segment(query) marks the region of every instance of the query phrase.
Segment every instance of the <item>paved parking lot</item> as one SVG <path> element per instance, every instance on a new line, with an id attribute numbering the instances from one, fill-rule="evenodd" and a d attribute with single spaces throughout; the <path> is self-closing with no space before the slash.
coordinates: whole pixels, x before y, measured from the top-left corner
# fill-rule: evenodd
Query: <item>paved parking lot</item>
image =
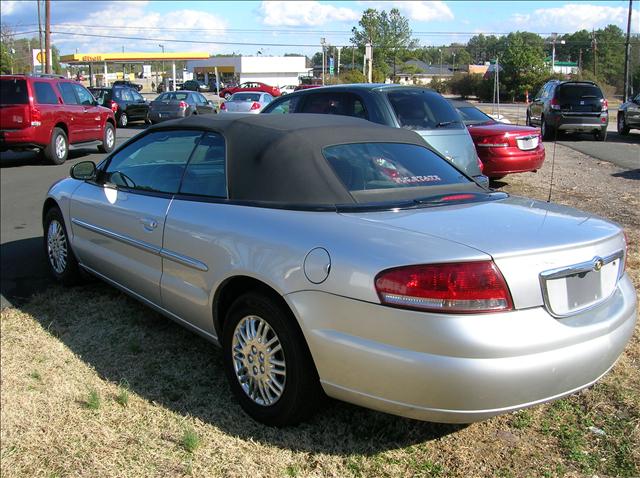
<path id="1" fill-rule="evenodd" d="M 41 163 L 35 154 L 6 152 L 0 155 L 0 214 L 1 218 L 0 241 L 0 257 L 2 273 L 0 279 L 0 307 L 18 304 L 36 291 L 44 289 L 49 282 L 45 266 L 45 259 L 42 244 L 41 205 L 49 186 L 58 179 L 66 177 L 71 166 L 79 161 L 88 160 L 98 162 L 104 158 L 105 154 L 99 154 L 95 148 L 71 151 L 67 163 L 57 166 Z M 636 174 L 640 171 L 640 132 L 634 131 L 627 137 L 621 137 L 611 130 L 615 123 L 610 123 L 610 134 L 606 143 L 592 141 L 589 136 L 577 136 L 564 139 L 558 143 L 588 155 L 597 160 L 609 161 Z M 117 130 L 117 145 L 145 129 L 145 125 L 134 125 L 128 128 Z M 550 155 L 551 147 L 547 149 Z"/>

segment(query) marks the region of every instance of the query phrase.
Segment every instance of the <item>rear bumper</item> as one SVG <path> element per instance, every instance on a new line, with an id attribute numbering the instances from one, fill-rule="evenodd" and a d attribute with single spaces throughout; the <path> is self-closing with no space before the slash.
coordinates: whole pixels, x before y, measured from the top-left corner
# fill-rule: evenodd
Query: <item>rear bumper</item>
<path id="1" fill-rule="evenodd" d="M 506 174 L 533 171 L 541 168 L 545 159 L 545 150 L 541 143 L 536 149 L 525 151 L 519 149 L 515 147 L 493 148 L 479 148 L 478 154 L 483 164 L 483 173 L 489 177 L 505 175 Z"/>
<path id="2" fill-rule="evenodd" d="M 177 112 L 169 112 L 171 113 L 163 112 L 149 112 L 149 118 L 151 122 L 157 123 L 174 119 L 184 118 L 185 116 L 184 112 L 179 113 Z"/>
<path id="3" fill-rule="evenodd" d="M 0 130 L 0 147 L 2 150 L 13 149 L 32 149 L 37 148 L 41 149 L 47 146 L 49 139 L 45 139 L 41 138 L 41 131 L 36 127 L 28 127 L 23 129 L 11 130 Z"/>
<path id="4" fill-rule="evenodd" d="M 600 129 L 606 128 L 608 124 L 608 112 L 597 116 L 588 116 L 572 115 L 556 114 L 551 117 L 554 125 L 558 130 L 565 131 L 588 132 L 594 132 Z"/>
<path id="5" fill-rule="evenodd" d="M 541 307 L 499 314 L 467 316 L 450 316 L 395 309 L 315 291 L 297 292 L 286 296 L 301 324 L 326 393 L 333 397 L 381 411 L 423 420 L 453 423 L 469 423 L 558 398 L 593 384 L 614 365 L 634 331 L 637 315 L 636 294 L 626 275 L 621 281 L 614 296 L 599 308 L 569 319 L 555 320 Z"/>

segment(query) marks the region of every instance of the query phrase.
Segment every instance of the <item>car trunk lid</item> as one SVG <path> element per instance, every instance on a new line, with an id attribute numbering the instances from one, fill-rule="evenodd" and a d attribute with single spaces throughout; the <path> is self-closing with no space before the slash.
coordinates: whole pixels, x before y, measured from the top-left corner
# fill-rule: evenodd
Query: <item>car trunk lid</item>
<path id="1" fill-rule="evenodd" d="M 5 129 L 9 130 L 22 129 L 31 126 L 31 119 L 29 97 L 26 80 L 20 79 L 7 78 L 0 81 L 0 129 Z"/>
<path id="2" fill-rule="evenodd" d="M 577 210 L 524 198 L 510 197 L 503 200 L 388 212 L 348 213 L 367 221 L 371 221 L 448 240 L 474 248 L 491 256 L 500 269 L 510 289 L 515 307 L 519 309 L 545 305 L 552 315 L 565 316 L 603 301 L 613 293 L 622 268 L 622 255 L 624 251 L 624 240 L 621 230 L 617 225 Z"/>

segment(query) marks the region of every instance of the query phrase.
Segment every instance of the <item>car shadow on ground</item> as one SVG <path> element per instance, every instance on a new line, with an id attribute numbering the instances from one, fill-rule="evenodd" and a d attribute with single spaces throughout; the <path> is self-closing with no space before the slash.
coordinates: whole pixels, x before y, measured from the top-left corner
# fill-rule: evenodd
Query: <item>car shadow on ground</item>
<path id="1" fill-rule="evenodd" d="M 32 165 L 51 166 L 57 166 L 42 157 L 38 152 L 19 152 L 7 151 L 0 154 L 0 169 Z M 67 161 L 71 161 L 91 154 L 98 151 L 94 148 L 89 148 L 81 149 L 74 149 L 69 151 Z"/>
<path id="2" fill-rule="evenodd" d="M 638 180 L 640 180 L 640 169 L 636 169 L 634 170 L 628 170 L 622 171 L 615 173 L 612 174 L 613 177 L 619 177 L 627 179 Z"/>
<path id="3" fill-rule="evenodd" d="M 615 131 L 609 131 L 606 138 L 605 143 L 613 143 L 636 144 L 640 143 L 640 134 L 633 132 L 631 132 L 627 135 L 622 136 Z M 577 133 L 567 134 L 565 133 L 558 136 L 556 140 L 560 143 L 581 142 L 590 142 L 601 143 L 601 141 L 596 141 L 592 134 L 582 133 Z M 554 142 L 552 140 L 544 142 Z"/>
<path id="4" fill-rule="evenodd" d="M 28 313 L 104 379 L 113 383 L 127 383 L 129 390 L 149 402 L 159 404 L 179 414 L 196 417 L 220 429 L 229 435 L 266 443 L 291 450 L 344 455 L 355 454 L 371 454 L 437 439 L 462 429 L 464 425 L 450 425 L 422 422 L 377 412 L 333 400 L 327 399 L 319 412 L 306 423 L 283 429 L 270 428 L 253 421 L 244 413 L 232 395 L 223 372 L 221 352 L 217 347 L 100 281 L 96 280 L 89 284 L 69 289 L 55 285 L 21 306 L 21 310 Z"/>
<path id="5" fill-rule="evenodd" d="M 18 306 L 25 303 L 35 293 L 44 291 L 51 283 L 47 271 L 42 236 L 25 239 L 0 244 L 0 268 L 2 272 L 0 279 L 0 293 L 11 305 Z"/>

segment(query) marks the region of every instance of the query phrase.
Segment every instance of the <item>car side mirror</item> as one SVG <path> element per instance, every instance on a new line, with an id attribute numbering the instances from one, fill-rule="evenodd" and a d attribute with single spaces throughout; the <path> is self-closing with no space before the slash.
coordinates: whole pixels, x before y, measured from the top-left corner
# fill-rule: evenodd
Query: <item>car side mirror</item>
<path id="1" fill-rule="evenodd" d="M 82 161 L 72 166 L 70 170 L 70 175 L 73 179 L 82 180 L 91 180 L 96 178 L 96 171 L 97 171 L 95 163 L 91 161 Z"/>

